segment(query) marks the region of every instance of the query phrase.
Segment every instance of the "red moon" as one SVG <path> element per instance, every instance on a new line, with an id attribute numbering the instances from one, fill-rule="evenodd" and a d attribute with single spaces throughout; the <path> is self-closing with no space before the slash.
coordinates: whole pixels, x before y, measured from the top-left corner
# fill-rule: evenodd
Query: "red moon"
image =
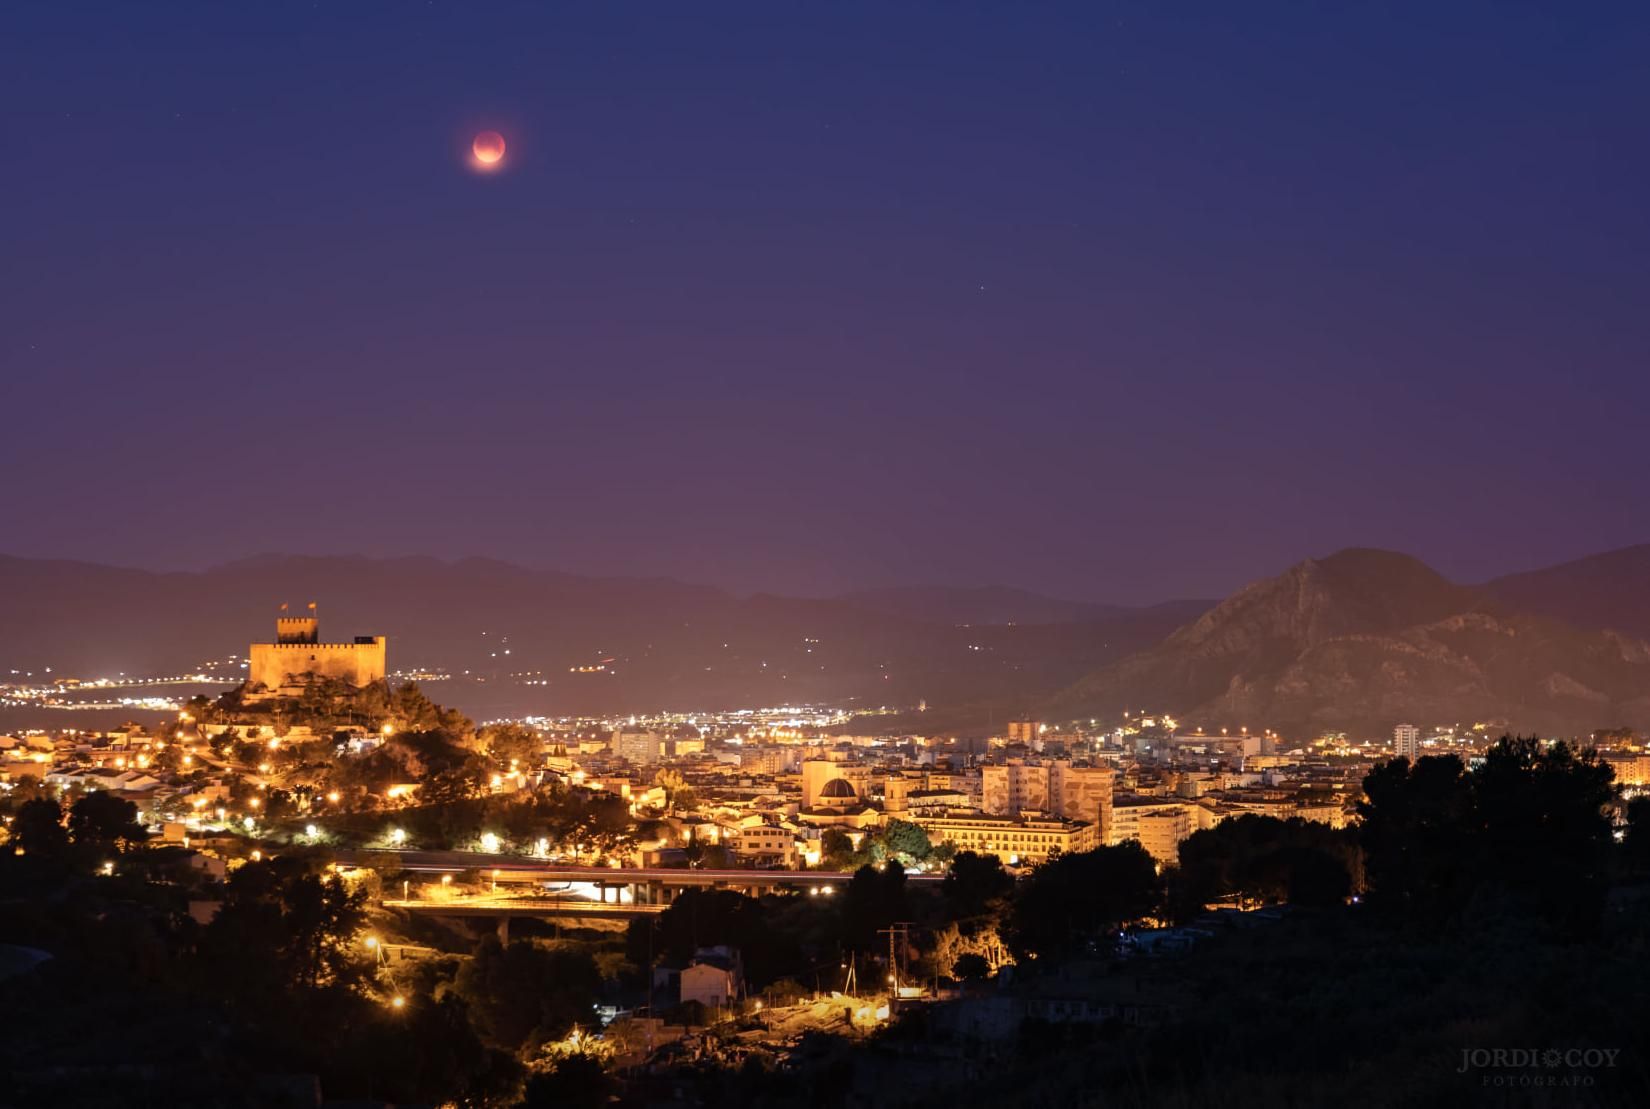
<path id="1" fill-rule="evenodd" d="M 495 131 L 486 131 L 477 135 L 473 141 L 472 148 L 475 157 L 479 163 L 489 166 L 494 165 L 501 161 L 505 153 L 506 146 L 503 136 Z"/>

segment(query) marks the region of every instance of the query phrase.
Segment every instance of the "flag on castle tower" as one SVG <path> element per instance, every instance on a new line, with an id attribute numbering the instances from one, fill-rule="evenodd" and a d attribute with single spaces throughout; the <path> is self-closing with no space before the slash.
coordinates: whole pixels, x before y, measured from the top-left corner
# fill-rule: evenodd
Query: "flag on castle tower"
<path id="1" fill-rule="evenodd" d="M 280 611 L 284 612 L 288 610 L 288 604 L 283 602 L 280 606 Z"/>

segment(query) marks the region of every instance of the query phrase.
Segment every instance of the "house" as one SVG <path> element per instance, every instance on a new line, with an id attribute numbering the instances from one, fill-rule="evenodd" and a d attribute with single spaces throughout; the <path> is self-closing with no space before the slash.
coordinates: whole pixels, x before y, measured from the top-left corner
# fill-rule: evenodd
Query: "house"
<path id="1" fill-rule="evenodd" d="M 795 836 L 789 829 L 763 824 L 739 829 L 727 838 L 727 843 L 739 860 L 761 866 L 794 867 L 797 857 Z"/>
<path id="2" fill-rule="evenodd" d="M 727 1006 L 743 995 L 742 961 L 737 950 L 724 946 L 698 949 L 689 965 L 680 972 L 680 1002 L 696 1001 L 709 1008 Z"/>

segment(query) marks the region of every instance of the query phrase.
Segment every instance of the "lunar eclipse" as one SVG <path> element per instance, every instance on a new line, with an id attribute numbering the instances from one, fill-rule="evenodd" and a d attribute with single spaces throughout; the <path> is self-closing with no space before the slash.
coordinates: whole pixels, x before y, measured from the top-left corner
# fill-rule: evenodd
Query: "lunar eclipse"
<path id="1" fill-rule="evenodd" d="M 495 131 L 485 131 L 476 135 L 472 144 L 472 151 L 476 164 L 482 169 L 492 169 L 498 167 L 504 158 L 506 146 L 503 136 Z"/>

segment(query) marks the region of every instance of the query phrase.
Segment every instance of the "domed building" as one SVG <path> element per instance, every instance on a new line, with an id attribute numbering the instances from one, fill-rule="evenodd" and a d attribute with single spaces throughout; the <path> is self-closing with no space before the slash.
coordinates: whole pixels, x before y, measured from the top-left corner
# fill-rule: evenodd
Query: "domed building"
<path id="1" fill-rule="evenodd" d="M 803 763 L 804 775 L 803 804 L 798 815 L 802 822 L 816 826 L 834 826 L 857 829 L 874 827 L 881 823 L 882 815 L 879 809 L 868 803 L 863 795 L 869 785 L 869 767 L 819 759 Z M 852 774 L 861 782 L 857 787 Z"/>
<path id="2" fill-rule="evenodd" d="M 856 808 L 859 800 L 858 795 L 853 786 L 846 778 L 833 778 L 825 784 L 821 791 L 818 808 Z"/>

